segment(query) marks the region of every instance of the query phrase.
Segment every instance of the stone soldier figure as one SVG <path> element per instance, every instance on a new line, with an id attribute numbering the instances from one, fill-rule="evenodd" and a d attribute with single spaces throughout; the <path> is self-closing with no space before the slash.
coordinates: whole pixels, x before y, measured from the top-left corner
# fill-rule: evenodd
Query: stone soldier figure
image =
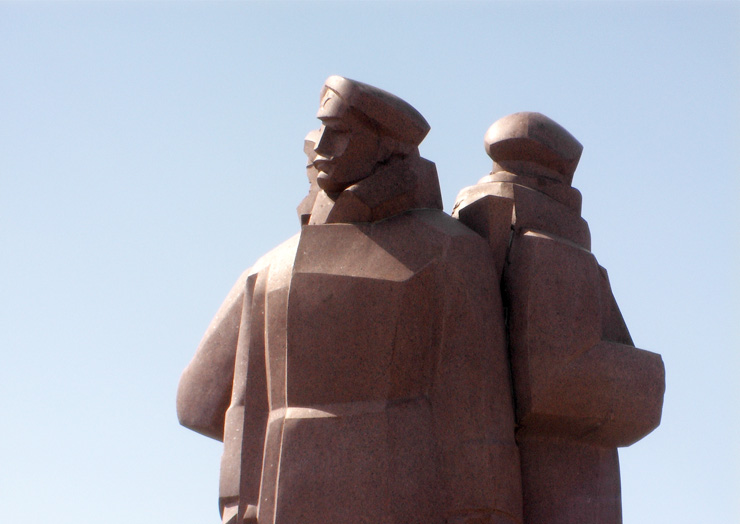
<path id="1" fill-rule="evenodd" d="M 312 130 L 306 136 L 304 140 L 304 151 L 307 157 L 306 173 L 309 183 L 309 192 L 297 207 L 297 211 L 301 225 L 307 225 L 319 190 L 317 179 L 318 175 L 318 171 L 314 165 L 314 161 L 317 155 L 315 148 L 319 135 L 319 130 Z"/>
<path id="2" fill-rule="evenodd" d="M 524 508 L 523 515 L 525 524 L 616 524 L 622 521 L 617 447 L 630 445 L 654 429 L 660 422 L 664 388 L 664 368 L 659 355 L 635 348 L 611 291 L 607 274 L 591 253 L 589 227 L 581 217 L 581 194 L 570 185 L 583 146 L 558 124 L 540 113 L 516 113 L 494 123 L 485 135 L 486 151 L 494 161 L 492 172 L 473 186 L 461 190 L 452 214 L 491 241 L 494 268 L 502 271 L 501 287 L 505 304 L 517 413 L 517 442 L 521 453 Z"/>
<path id="3" fill-rule="evenodd" d="M 443 212 L 435 166 L 419 156 L 418 147 L 430 128 L 422 116 L 409 104 L 383 90 L 333 75 L 322 88 L 318 117 L 322 123 L 315 145 L 318 192 L 309 216 L 300 233 L 262 257 L 238 281 L 211 324 L 181 380 L 178 392 L 178 415 L 183 425 L 224 442 L 220 491 L 223 522 L 273 524 L 484 524 L 521 523 L 520 461 L 514 438 L 514 411 L 498 271 L 490 262 L 493 251 L 483 238 Z"/>

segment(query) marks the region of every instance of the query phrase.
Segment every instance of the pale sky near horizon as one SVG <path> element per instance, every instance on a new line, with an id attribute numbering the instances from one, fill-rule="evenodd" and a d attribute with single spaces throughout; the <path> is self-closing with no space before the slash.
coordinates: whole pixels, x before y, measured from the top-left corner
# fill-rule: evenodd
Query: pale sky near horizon
<path id="1" fill-rule="evenodd" d="M 307 190 L 302 137 L 314 127 L 320 87 L 328 75 L 339 74 L 384 88 L 413 104 L 433 126 L 420 151 L 437 165 L 447 212 L 459 190 L 487 174 L 491 164 L 482 147 L 483 132 L 498 118 L 517 111 L 540 111 L 562 124 L 585 146 L 573 183 L 583 194 L 583 215 L 591 227 L 594 255 L 608 269 L 614 293 L 637 346 L 662 354 L 668 375 L 662 425 L 638 444 L 620 451 L 624 524 L 740 523 L 739 288 L 740 2 L 0 2 L 0 410 L 0 522 L 199 524 L 218 521 L 217 497 L 220 444 L 178 426 L 174 405 L 176 386 L 207 325 L 236 278 L 262 254 L 300 230 L 294 209 Z"/>

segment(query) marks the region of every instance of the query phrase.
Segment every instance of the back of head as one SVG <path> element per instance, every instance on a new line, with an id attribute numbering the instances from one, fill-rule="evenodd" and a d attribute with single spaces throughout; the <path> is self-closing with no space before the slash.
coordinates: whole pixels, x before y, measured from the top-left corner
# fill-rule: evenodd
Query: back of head
<path id="1" fill-rule="evenodd" d="M 506 170 L 511 166 L 533 165 L 543 168 L 539 173 L 563 183 L 570 185 L 581 155 L 583 147 L 570 133 L 557 123 L 543 114 L 535 112 L 520 112 L 503 117 L 490 126 L 485 135 L 484 142 L 486 151 L 496 164 Z"/>

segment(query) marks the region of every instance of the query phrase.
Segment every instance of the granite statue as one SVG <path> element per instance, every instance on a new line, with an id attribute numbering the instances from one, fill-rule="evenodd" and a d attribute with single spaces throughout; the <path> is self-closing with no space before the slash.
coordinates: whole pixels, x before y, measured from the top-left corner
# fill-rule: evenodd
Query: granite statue
<path id="1" fill-rule="evenodd" d="M 500 286 L 503 264 L 490 262 L 508 249 L 509 234 L 486 238 L 443 211 L 435 164 L 419 156 L 418 147 L 430 129 L 424 117 L 409 104 L 387 92 L 340 76 L 331 76 L 320 91 L 319 130 L 306 136 L 309 180 L 314 188 L 297 209 L 303 225 L 299 233 L 263 256 L 240 277 L 213 320 L 180 382 L 176 404 L 181 424 L 224 443 L 220 487 L 220 506 L 223 523 L 296 524 L 510 524 L 522 522 L 522 469 L 516 440 L 515 413 L 504 310 Z"/>
<path id="2" fill-rule="evenodd" d="M 617 447 L 628 446 L 652 431 L 660 422 L 665 384 L 661 356 L 635 347 L 614 298 L 605 269 L 599 265 L 590 250 L 590 231 L 581 214 L 581 193 L 570 185 L 583 148 L 579 142 L 560 125 L 540 113 L 517 113 L 500 119 L 488 129 L 484 141 L 487 153 L 494 161 L 491 173 L 459 193 L 452 214 L 489 240 L 504 304 L 515 397 L 517 427 L 516 436 L 522 467 L 523 520 L 527 524 L 616 524 L 621 522 L 620 482 Z"/>
<path id="3" fill-rule="evenodd" d="M 320 90 L 319 127 L 304 138 L 309 193 L 297 208 L 301 231 L 262 257 L 240 277 L 213 320 L 182 377 L 176 402 L 181 424 L 223 442 L 219 503 L 223 524 L 263 524 L 617 524 L 622 521 L 617 448 L 636 442 L 659 425 L 665 382 L 661 356 L 635 347 L 612 293 L 607 274 L 591 252 L 589 227 L 580 215 L 581 194 L 570 185 L 583 148 L 580 143 L 557 123 L 538 113 L 515 113 L 492 124 L 483 142 L 494 163 L 490 174 L 460 192 L 451 216 L 444 214 L 435 165 L 419 155 L 418 147 L 430 129 L 425 119 L 408 103 L 381 89 L 333 75 Z"/>

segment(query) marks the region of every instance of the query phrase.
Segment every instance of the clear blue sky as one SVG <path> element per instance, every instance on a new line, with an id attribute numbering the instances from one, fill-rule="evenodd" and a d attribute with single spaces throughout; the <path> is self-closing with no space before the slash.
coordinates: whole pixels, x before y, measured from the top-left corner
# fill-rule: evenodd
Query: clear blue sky
<path id="1" fill-rule="evenodd" d="M 662 354 L 668 371 L 663 424 L 640 443 L 620 452 L 625 524 L 740 523 L 739 292 L 740 3 L 701 2 L 402 2 L 396 3 L 0 2 L 0 414 L 0 522 L 47 520 L 60 524 L 92 523 L 197 524 L 219 521 L 216 506 L 220 444 L 178 426 L 173 402 L 179 376 L 232 283 L 258 256 L 299 230 L 295 207 L 306 192 L 302 137 L 318 125 L 314 117 L 323 79 L 337 73 L 387 89 L 412 103 L 433 126 L 421 153 L 437 163 L 448 212 L 458 191 L 487 173 L 491 164 L 482 147 L 483 133 L 494 120 L 516 111 L 541 111 L 569 129 L 586 147 L 573 183 L 584 196 L 583 215 L 591 226 L 594 254 L 610 273 L 613 289 L 637 346 Z"/>

